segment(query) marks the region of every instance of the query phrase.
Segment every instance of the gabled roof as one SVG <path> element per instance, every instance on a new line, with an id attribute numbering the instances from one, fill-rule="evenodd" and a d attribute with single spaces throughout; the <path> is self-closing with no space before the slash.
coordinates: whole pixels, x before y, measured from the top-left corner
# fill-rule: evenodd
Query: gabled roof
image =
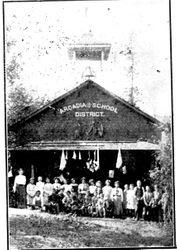
<path id="1" fill-rule="evenodd" d="M 130 109 L 134 112 L 138 113 L 139 114 L 151 122 L 157 124 L 157 125 L 162 123 L 161 122 L 155 118 L 149 115 L 138 108 L 132 105 L 123 99 L 114 94 L 107 90 L 103 87 L 96 83 L 91 80 L 87 80 L 71 90 L 62 95 L 35 111 L 20 120 L 16 122 L 10 126 L 12 128 L 22 124 L 41 113 L 47 109 L 51 108 L 54 105 L 63 99 L 67 97 L 73 93 L 76 92 L 86 86 L 91 85 L 95 87 L 103 92 L 108 95 L 112 97 L 117 100 Z"/>

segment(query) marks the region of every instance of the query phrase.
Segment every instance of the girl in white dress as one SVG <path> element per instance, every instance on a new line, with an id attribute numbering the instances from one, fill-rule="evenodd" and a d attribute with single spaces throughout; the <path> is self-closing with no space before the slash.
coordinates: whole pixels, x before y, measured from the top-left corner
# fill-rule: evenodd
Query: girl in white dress
<path id="1" fill-rule="evenodd" d="M 53 186 L 50 182 L 50 180 L 47 176 L 46 181 L 45 185 L 44 183 L 43 198 L 43 206 L 49 205 L 48 204 L 48 200 L 49 196 L 53 193 Z"/>
<path id="2" fill-rule="evenodd" d="M 41 207 L 43 207 L 43 197 L 44 183 L 42 180 L 43 180 L 42 177 L 43 176 L 38 176 L 38 182 L 36 182 L 36 188 L 39 192 L 40 190 L 41 203 Z"/>
<path id="3" fill-rule="evenodd" d="M 34 183 L 34 178 L 30 178 L 30 183 L 28 184 L 26 188 L 27 196 L 27 207 L 32 209 L 33 207 L 34 209 L 35 202 L 36 186 Z"/>
<path id="4" fill-rule="evenodd" d="M 131 184 L 129 185 L 129 189 L 127 193 L 127 204 L 128 214 L 132 217 L 136 216 L 135 215 L 135 210 L 136 202 L 135 197 L 134 186 L 135 185 Z"/>

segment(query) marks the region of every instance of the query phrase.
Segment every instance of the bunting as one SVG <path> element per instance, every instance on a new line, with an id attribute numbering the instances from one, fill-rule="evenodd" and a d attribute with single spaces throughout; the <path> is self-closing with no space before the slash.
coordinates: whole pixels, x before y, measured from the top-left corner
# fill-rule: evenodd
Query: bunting
<path id="1" fill-rule="evenodd" d="M 90 159 L 90 156 L 86 163 L 87 168 L 92 172 L 96 171 L 98 170 L 100 166 L 98 165 L 100 165 L 99 160 L 99 149 L 98 149 L 94 151 L 93 154 L 93 159 Z"/>
<path id="2" fill-rule="evenodd" d="M 98 170 L 100 166 L 99 157 L 99 149 L 98 147 L 96 151 L 97 157 L 96 155 L 97 159 L 95 163 L 95 171 L 97 171 Z"/>

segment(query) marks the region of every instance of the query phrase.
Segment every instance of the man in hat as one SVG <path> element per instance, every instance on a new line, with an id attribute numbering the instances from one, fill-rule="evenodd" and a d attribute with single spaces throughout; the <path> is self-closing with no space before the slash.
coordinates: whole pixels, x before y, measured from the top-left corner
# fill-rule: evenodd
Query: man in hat
<path id="1" fill-rule="evenodd" d="M 22 173 L 24 173 L 22 168 L 21 167 L 18 171 L 18 175 L 15 177 L 13 189 L 14 193 L 16 193 L 17 201 L 17 207 L 20 208 L 25 208 L 26 206 L 26 194 L 25 190 L 26 180 L 26 176 Z"/>

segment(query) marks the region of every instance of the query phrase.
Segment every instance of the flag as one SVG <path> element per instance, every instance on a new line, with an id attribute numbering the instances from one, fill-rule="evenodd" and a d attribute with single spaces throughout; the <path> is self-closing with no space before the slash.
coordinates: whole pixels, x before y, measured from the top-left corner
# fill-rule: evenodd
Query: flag
<path id="1" fill-rule="evenodd" d="M 125 165 L 122 167 L 122 170 L 123 174 L 127 174 L 127 169 Z"/>
<path id="2" fill-rule="evenodd" d="M 76 152 L 74 150 L 72 159 L 76 159 Z"/>
<path id="3" fill-rule="evenodd" d="M 116 168 L 120 169 L 119 168 L 121 167 L 122 163 L 122 160 L 121 151 L 119 147 L 118 153 L 116 165 Z"/>
<path id="4" fill-rule="evenodd" d="M 65 159 L 68 160 L 68 151 L 66 151 L 65 154 Z"/>
<path id="5" fill-rule="evenodd" d="M 31 177 L 34 178 L 35 177 L 34 170 L 34 165 L 31 165 Z"/>
<path id="6" fill-rule="evenodd" d="M 60 163 L 60 165 L 59 169 L 62 170 L 64 169 L 66 165 L 66 161 L 63 149 L 62 151 Z"/>
<path id="7" fill-rule="evenodd" d="M 79 150 L 79 160 L 81 160 L 81 152 Z"/>
<path id="8" fill-rule="evenodd" d="M 95 170 L 97 171 L 98 170 L 100 166 L 98 165 L 100 165 L 99 158 L 99 147 L 96 151 L 96 152 L 95 151 L 94 154 L 95 157 L 96 156 L 96 157 L 97 158 L 93 157 L 95 158 Z M 95 152 L 96 154 L 98 155 L 95 155 L 95 154 Z"/>

